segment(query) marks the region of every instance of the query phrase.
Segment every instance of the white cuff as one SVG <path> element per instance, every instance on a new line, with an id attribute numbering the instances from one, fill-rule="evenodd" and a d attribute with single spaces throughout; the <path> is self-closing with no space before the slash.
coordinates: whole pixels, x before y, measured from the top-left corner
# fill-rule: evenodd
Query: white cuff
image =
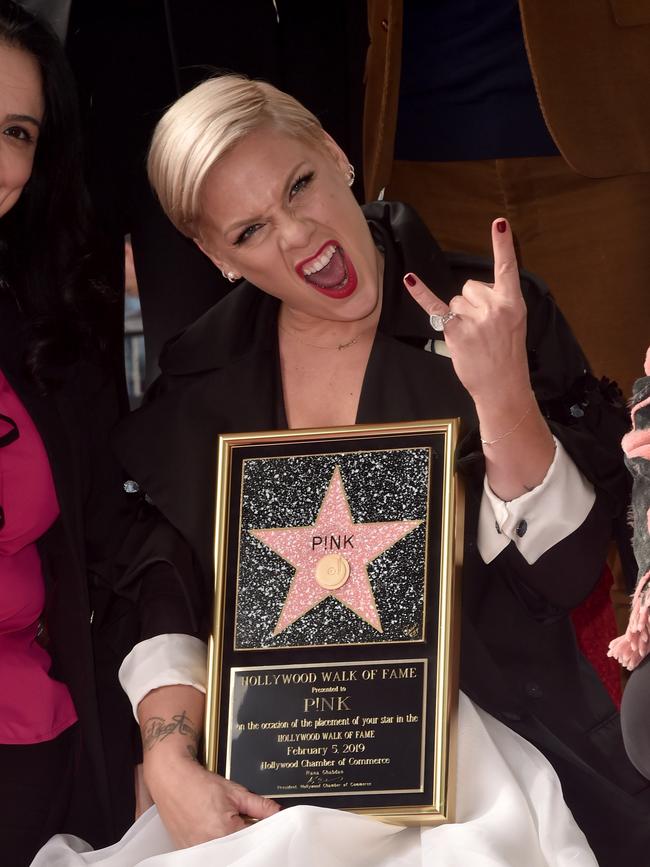
<path id="1" fill-rule="evenodd" d="M 439 340 L 429 339 L 424 347 L 425 351 L 449 358 L 451 360 L 451 355 L 445 340 Z"/>
<path id="2" fill-rule="evenodd" d="M 152 690 L 160 687 L 172 685 L 189 685 L 205 693 L 207 678 L 207 645 L 198 638 L 184 634 L 162 634 L 136 644 L 124 660 L 119 669 L 119 680 L 131 703 L 136 721 L 138 721 L 137 710 L 140 701 Z"/>
<path id="3" fill-rule="evenodd" d="M 491 562 L 512 540 L 530 566 L 545 552 L 572 533 L 584 522 L 595 501 L 595 491 L 573 462 L 560 442 L 554 437 L 556 449 L 553 461 L 543 481 L 536 488 L 509 502 L 502 501 L 491 490 L 485 477 L 478 526 L 478 549 L 485 563 Z"/>

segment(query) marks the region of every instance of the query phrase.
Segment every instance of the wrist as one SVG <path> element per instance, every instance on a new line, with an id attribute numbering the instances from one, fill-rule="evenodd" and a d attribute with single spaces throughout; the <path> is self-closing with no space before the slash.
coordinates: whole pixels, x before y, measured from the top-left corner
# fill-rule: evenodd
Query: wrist
<path id="1" fill-rule="evenodd" d="M 155 796 L 159 786 L 169 786 L 170 781 L 190 767 L 195 766 L 198 762 L 196 747 L 195 743 L 186 738 L 176 737 L 143 754 L 143 774 L 146 785 Z"/>
<path id="2" fill-rule="evenodd" d="M 485 435 L 483 425 L 479 430 L 481 443 L 484 447 L 496 445 L 519 430 L 533 411 L 535 406 L 532 401 L 529 406 L 512 426 L 504 429 L 500 434 L 491 436 L 493 438 L 485 438 L 490 435 Z"/>
<path id="3" fill-rule="evenodd" d="M 539 415 L 539 409 L 535 395 L 529 384 L 520 386 L 516 391 L 506 391 L 502 393 L 489 395 L 485 394 L 474 400 L 482 439 L 492 439 L 504 431 L 533 415 Z"/>
<path id="4" fill-rule="evenodd" d="M 182 710 L 165 718 L 157 715 L 148 717 L 142 724 L 141 731 L 143 750 L 143 762 L 145 766 L 155 769 L 160 764 L 167 765 L 176 761 L 188 759 L 196 760 L 200 732 L 186 712 Z"/>
<path id="5" fill-rule="evenodd" d="M 529 378 L 529 376 L 511 379 L 505 378 L 496 383 L 482 389 L 471 394 L 479 417 L 486 415 L 493 417 L 506 414 L 511 415 L 521 414 L 537 401 Z"/>
<path id="6" fill-rule="evenodd" d="M 196 758 L 198 747 L 198 743 L 195 738 L 178 735 L 174 735 L 162 742 L 148 748 L 143 745 L 143 763 L 151 767 L 155 767 L 161 764 L 168 764 L 180 759 L 191 758 Z"/>

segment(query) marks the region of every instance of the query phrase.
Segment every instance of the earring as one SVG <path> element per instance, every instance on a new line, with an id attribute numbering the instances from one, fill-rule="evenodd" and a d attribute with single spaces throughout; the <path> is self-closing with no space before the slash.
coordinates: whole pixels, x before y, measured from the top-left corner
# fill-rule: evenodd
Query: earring
<path id="1" fill-rule="evenodd" d="M 347 171 L 346 169 L 345 177 L 349 187 L 353 185 L 355 178 L 355 170 L 352 164 L 348 164 Z"/>
<path id="2" fill-rule="evenodd" d="M 234 272 L 230 271 L 226 272 L 225 270 L 221 269 L 222 276 L 230 282 L 233 283 L 237 281 L 238 277 Z"/>

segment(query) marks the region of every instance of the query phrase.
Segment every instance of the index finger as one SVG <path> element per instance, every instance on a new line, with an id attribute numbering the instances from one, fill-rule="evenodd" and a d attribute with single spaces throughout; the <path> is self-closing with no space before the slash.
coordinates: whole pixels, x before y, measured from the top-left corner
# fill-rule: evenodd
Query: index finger
<path id="1" fill-rule="evenodd" d="M 508 221 L 502 218 L 498 218 L 492 222 L 492 241 L 494 260 L 494 289 L 512 295 L 521 293 L 518 267 L 512 232 Z"/>

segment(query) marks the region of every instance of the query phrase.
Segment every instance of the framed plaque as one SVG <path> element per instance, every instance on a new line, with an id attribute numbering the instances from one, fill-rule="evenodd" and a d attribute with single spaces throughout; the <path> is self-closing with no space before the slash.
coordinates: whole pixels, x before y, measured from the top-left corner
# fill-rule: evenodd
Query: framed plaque
<path id="1" fill-rule="evenodd" d="M 405 824 L 435 824 L 452 819 L 457 691 L 457 623 L 458 573 L 462 551 L 462 495 L 452 468 L 459 420 L 447 420 L 221 436 L 219 441 L 215 547 L 215 607 L 210 652 L 206 731 L 206 767 L 286 806 L 300 803 L 348 809 Z"/>

